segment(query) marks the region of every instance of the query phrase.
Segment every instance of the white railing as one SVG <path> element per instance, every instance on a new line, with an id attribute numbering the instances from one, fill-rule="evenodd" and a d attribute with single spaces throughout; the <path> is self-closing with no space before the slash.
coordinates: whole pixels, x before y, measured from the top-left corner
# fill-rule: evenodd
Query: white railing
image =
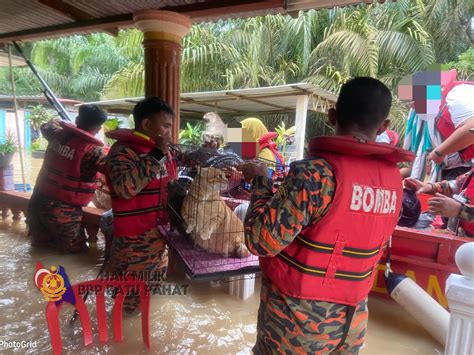
<path id="1" fill-rule="evenodd" d="M 445 350 L 445 355 L 474 355 L 474 242 L 463 244 L 457 251 L 455 257 L 456 264 L 460 270 L 462 275 L 454 274 L 450 275 L 446 284 L 446 294 L 451 314 L 447 339 Z"/>

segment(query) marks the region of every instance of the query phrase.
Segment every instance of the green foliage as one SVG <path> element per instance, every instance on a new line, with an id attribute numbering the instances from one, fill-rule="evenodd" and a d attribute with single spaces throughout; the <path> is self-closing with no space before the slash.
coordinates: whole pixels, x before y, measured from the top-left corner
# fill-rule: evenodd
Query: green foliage
<path id="1" fill-rule="evenodd" d="M 203 139 L 204 125 L 200 123 L 198 123 L 194 126 L 187 122 L 186 127 L 185 129 L 180 130 L 179 135 L 179 140 L 180 144 L 193 145 L 199 145 L 203 143 Z"/>
<path id="2" fill-rule="evenodd" d="M 3 155 L 11 153 L 15 153 L 17 150 L 16 140 L 11 132 L 7 132 L 7 133 L 2 143 L 0 143 L 0 154 Z"/>
<path id="3" fill-rule="evenodd" d="M 105 133 L 116 130 L 117 129 L 121 127 L 121 122 L 119 118 L 113 117 L 114 118 L 110 118 L 103 124 L 103 128 Z M 106 141 L 109 146 L 110 146 L 116 141 L 112 139 L 107 137 L 106 137 Z"/>
<path id="4" fill-rule="evenodd" d="M 458 73 L 458 79 L 461 80 L 470 80 L 470 81 L 474 80 L 474 46 L 465 52 L 460 55 L 457 60 L 449 63 L 449 67 L 457 69 Z"/>
<path id="5" fill-rule="evenodd" d="M 40 140 L 34 140 L 36 141 L 32 142 L 30 147 L 31 151 L 36 151 L 41 150 L 41 144 Z"/>
<path id="6" fill-rule="evenodd" d="M 39 104 L 34 106 L 29 106 L 29 110 L 30 114 L 28 118 L 30 123 L 31 128 L 32 128 L 36 131 L 40 130 L 41 125 L 52 120 L 55 116 L 54 112 L 45 108 L 43 105 Z"/>
<path id="7" fill-rule="evenodd" d="M 296 130 L 296 126 L 291 126 L 293 127 L 286 128 L 285 122 L 282 122 L 279 126 L 275 128 L 275 132 L 279 134 L 276 140 L 277 145 L 283 156 L 284 156 L 286 152 L 286 148 L 288 144 L 293 144 Z"/>
<path id="8" fill-rule="evenodd" d="M 31 144 L 30 150 L 33 151 L 44 151 L 47 149 L 48 145 L 48 141 L 40 137 L 40 139 L 36 140 L 33 142 Z"/>
<path id="9" fill-rule="evenodd" d="M 119 118 L 113 117 L 114 118 L 109 118 L 103 125 L 104 131 L 107 132 L 115 130 L 121 127 L 121 122 Z"/>

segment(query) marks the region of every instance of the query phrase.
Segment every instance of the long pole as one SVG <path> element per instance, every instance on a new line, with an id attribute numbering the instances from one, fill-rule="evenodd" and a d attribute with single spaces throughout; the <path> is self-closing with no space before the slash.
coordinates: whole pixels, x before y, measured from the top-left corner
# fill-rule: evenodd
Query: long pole
<path id="1" fill-rule="evenodd" d="M 40 83 L 42 87 L 42 91 L 48 101 L 56 110 L 61 118 L 66 121 L 71 121 L 69 115 L 63 106 L 56 97 L 52 91 L 44 80 L 40 75 L 32 63 L 24 54 L 20 46 L 13 40 L 13 44 L 35 76 L 36 76 Z"/>
<path id="2" fill-rule="evenodd" d="M 22 179 L 23 183 L 23 191 L 26 192 L 26 186 L 25 171 L 23 157 L 23 153 L 21 141 L 20 127 L 19 122 L 18 110 L 18 106 L 16 94 L 16 88 L 14 75 L 13 68 L 11 50 L 11 45 L 9 45 L 8 48 L 9 63 L 11 82 L 15 113 L 16 127 L 17 133 L 17 137 L 19 152 L 21 168 Z"/>

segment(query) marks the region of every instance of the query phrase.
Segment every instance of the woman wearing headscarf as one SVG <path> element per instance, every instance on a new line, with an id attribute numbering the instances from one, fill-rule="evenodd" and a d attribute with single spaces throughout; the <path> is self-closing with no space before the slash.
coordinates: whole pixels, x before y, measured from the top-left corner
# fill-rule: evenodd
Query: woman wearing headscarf
<path id="1" fill-rule="evenodd" d="M 259 118 L 247 118 L 241 122 L 244 133 L 245 136 L 258 144 L 258 151 L 257 158 L 264 162 L 269 167 L 269 176 L 271 177 L 276 172 L 283 172 L 285 163 L 284 159 L 278 150 L 276 142 L 274 141 L 278 136 L 278 134 L 274 132 L 268 132 L 268 130 Z"/>

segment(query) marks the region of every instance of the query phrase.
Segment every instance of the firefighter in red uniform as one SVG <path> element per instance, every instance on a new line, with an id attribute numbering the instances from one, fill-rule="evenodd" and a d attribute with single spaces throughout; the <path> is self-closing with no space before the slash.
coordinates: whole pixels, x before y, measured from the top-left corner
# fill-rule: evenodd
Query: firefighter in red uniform
<path id="1" fill-rule="evenodd" d="M 41 130 L 44 137 L 48 140 L 48 144 L 43 165 L 37 179 L 32 197 L 28 206 L 27 219 L 32 245 L 38 246 L 47 245 L 57 248 L 63 252 L 72 253 L 83 251 L 87 248 L 85 235 L 81 227 L 82 219 L 82 206 L 87 206 L 93 197 L 97 184 L 97 172 L 103 158 L 102 142 L 94 137 L 100 130 L 107 117 L 99 107 L 91 105 L 84 105 L 79 108 L 79 114 L 76 119 L 76 126 L 62 121 L 53 121 L 42 125 Z"/>
<path id="2" fill-rule="evenodd" d="M 411 153 L 391 145 L 375 143 L 376 136 L 386 130 L 389 122 L 387 118 L 391 104 L 391 94 L 387 87 L 377 80 L 370 78 L 356 78 L 343 85 L 335 109 L 329 109 L 329 119 L 336 129 L 336 137 L 314 137 L 309 144 L 310 158 L 292 163 L 288 175 L 276 194 L 272 194 L 272 182 L 268 179 L 266 166 L 250 163 L 240 167 L 246 178 L 253 178 L 252 202 L 245 220 L 246 243 L 250 251 L 259 256 L 263 274 L 260 306 L 257 327 L 257 341 L 253 351 L 258 354 L 279 353 L 301 353 L 324 354 L 334 352 L 357 353 L 363 343 L 368 313 L 366 303 L 377 265 L 387 242 L 397 223 L 403 197 L 402 180 L 396 162 L 415 159 Z"/>
<path id="3" fill-rule="evenodd" d="M 167 208 L 167 186 L 170 179 L 176 179 L 176 165 L 169 152 L 169 145 L 174 113 L 168 104 L 156 97 L 149 97 L 137 104 L 133 111 L 135 130 L 121 129 L 106 133 L 107 137 L 117 140 L 111 148 L 107 160 L 107 177 L 112 199 L 112 207 L 114 218 L 114 236 L 111 253 L 111 271 L 117 273 L 125 273 L 152 281 L 161 279 L 166 270 L 167 262 L 165 239 L 157 227 L 168 223 Z M 124 309 L 130 313 L 137 309 L 139 302 L 139 296 L 130 294 L 125 299 Z"/>

